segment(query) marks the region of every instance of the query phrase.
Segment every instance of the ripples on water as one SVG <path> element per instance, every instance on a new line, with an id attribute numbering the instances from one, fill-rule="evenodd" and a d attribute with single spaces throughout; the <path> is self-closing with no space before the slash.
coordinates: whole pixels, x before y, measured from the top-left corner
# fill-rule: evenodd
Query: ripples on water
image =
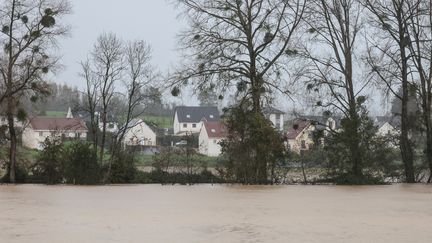
<path id="1" fill-rule="evenodd" d="M 358 187 L 314 186 L 212 186 L 208 185 L 192 186 L 167 186 L 151 185 L 84 187 L 62 186 L 25 186 L 0 186 L 0 242 L 69 242 L 73 243 L 116 242 L 405 242 L 432 242 L 432 186 L 421 185 L 367 186 Z"/>

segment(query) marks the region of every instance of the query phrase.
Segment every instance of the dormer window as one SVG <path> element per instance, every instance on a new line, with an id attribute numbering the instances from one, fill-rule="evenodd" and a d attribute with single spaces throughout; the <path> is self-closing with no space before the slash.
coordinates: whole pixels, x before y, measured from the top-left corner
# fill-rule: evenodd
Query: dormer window
<path id="1" fill-rule="evenodd" d="M 189 114 L 185 116 L 190 119 L 192 117 L 189 115 Z"/>

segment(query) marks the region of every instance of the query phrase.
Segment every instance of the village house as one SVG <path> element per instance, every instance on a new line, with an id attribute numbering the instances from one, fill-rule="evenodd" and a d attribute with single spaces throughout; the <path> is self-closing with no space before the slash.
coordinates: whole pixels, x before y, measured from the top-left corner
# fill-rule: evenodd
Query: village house
<path id="1" fill-rule="evenodd" d="M 220 122 L 208 121 L 204 121 L 199 136 L 199 152 L 204 155 L 212 157 L 216 157 L 220 156 L 221 152 L 221 147 L 220 142 L 227 137 L 227 130 L 225 126 Z"/>
<path id="2" fill-rule="evenodd" d="M 377 135 L 382 137 L 389 136 L 395 136 L 399 135 L 400 121 L 401 120 L 393 116 L 378 116 L 374 118 L 374 123 L 378 128 Z"/>
<path id="3" fill-rule="evenodd" d="M 267 107 L 263 109 L 263 112 L 267 119 L 269 119 L 272 123 L 275 129 L 279 131 L 283 131 L 284 129 L 284 115 L 285 113 L 279 110 L 272 107 Z"/>
<path id="4" fill-rule="evenodd" d="M 310 150 L 313 146 L 320 145 L 324 145 L 324 138 L 332 132 L 340 130 L 340 117 L 320 116 L 301 116 L 292 122 L 292 127 L 288 131 L 286 135 L 286 143 L 289 149 L 294 152 L 299 154 L 303 151 Z"/>
<path id="5" fill-rule="evenodd" d="M 180 106 L 175 109 L 174 113 L 173 122 L 173 129 L 175 135 L 184 135 L 190 133 L 199 133 L 202 127 L 203 121 L 216 122 L 220 121 L 220 115 L 217 107 L 196 107 Z"/>
<path id="6" fill-rule="evenodd" d="M 303 151 L 307 151 L 314 146 L 314 136 L 313 132 L 316 131 L 316 127 L 312 123 L 311 121 L 305 120 L 298 120 L 294 122 L 292 127 L 288 131 L 286 135 L 286 144 L 289 150 L 295 153 L 299 154 Z"/>
<path id="7" fill-rule="evenodd" d="M 124 139 L 126 147 L 127 146 L 156 146 L 157 142 L 156 140 L 157 136 L 153 129 L 142 120 L 140 119 L 134 119 L 130 121 L 129 127 L 126 131 Z"/>
<path id="8" fill-rule="evenodd" d="M 36 149 L 40 150 L 43 149 L 43 145 L 47 138 L 57 138 L 65 140 L 86 140 L 88 131 L 87 127 L 82 119 L 78 118 L 50 118 L 34 117 L 29 120 L 29 125 L 25 128 L 23 132 L 22 137 L 23 146 L 32 149 Z"/>

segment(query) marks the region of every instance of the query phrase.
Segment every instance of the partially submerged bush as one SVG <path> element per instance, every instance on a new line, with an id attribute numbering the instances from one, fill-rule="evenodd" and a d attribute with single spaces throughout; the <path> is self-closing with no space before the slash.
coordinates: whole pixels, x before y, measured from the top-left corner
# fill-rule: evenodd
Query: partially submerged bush
<path id="1" fill-rule="evenodd" d="M 65 148 L 64 155 L 65 171 L 65 175 L 66 183 L 83 185 L 88 184 L 99 184 L 101 181 L 101 168 L 97 161 L 96 153 L 94 151 L 92 147 L 89 143 L 75 142 Z"/>
<path id="2" fill-rule="evenodd" d="M 44 148 L 39 155 L 36 163 L 32 169 L 32 180 L 42 183 L 51 184 L 62 183 L 64 175 L 63 154 L 63 144 L 58 140 L 53 140 L 47 139 L 44 143 Z"/>
<path id="3" fill-rule="evenodd" d="M 113 156 L 111 164 L 110 172 L 108 182 L 118 184 L 126 183 L 130 183 L 134 182 L 137 173 L 137 169 L 135 164 L 136 158 L 134 151 L 127 150 L 123 150 L 118 152 Z"/>

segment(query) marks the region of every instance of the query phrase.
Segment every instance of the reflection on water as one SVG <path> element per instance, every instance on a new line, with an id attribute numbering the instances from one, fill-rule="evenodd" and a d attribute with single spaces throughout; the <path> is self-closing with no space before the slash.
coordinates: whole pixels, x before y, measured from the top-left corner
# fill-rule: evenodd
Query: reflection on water
<path id="1" fill-rule="evenodd" d="M 157 185 L 89 187 L 55 186 L 0 186 L 0 242 L 69 242 L 73 243 L 116 242 L 432 242 L 432 186 L 418 185 L 411 186 L 405 185 L 366 187 L 306 186 L 251 187 L 239 186 L 161 186 Z"/>

